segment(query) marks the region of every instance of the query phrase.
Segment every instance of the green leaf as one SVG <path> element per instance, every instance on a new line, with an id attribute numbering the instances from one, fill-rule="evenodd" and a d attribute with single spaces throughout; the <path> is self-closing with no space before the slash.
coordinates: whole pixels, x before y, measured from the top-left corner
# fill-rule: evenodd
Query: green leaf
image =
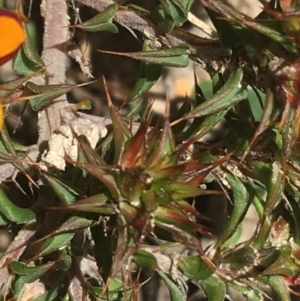
<path id="1" fill-rule="evenodd" d="M 109 111 L 112 122 L 114 138 L 114 150 L 115 148 L 114 164 L 119 165 L 121 161 L 123 155 L 124 149 L 126 143 L 132 136 L 132 134 L 128 126 L 114 106 L 111 99 L 106 82 L 105 78 L 103 76 L 103 80 Z M 117 193 L 117 187 L 114 187 L 116 188 L 112 190 L 116 190 L 116 195 Z"/>
<path id="2" fill-rule="evenodd" d="M 235 248 L 229 251 L 222 259 L 222 261 L 226 264 L 230 264 L 231 269 L 238 270 L 242 270 L 246 268 L 244 267 L 248 267 L 253 266 L 254 261 L 257 257 L 258 256 L 255 252 L 253 247 L 247 246 L 243 246 L 239 248 Z M 255 274 L 257 277 L 258 272 Z"/>
<path id="3" fill-rule="evenodd" d="M 243 230 L 242 223 L 241 223 L 237 225 L 237 227 L 234 232 L 222 245 L 222 250 L 226 251 L 226 250 L 232 246 L 234 246 L 240 239 L 243 233 Z"/>
<path id="4" fill-rule="evenodd" d="M 237 227 L 244 217 L 248 209 L 251 202 L 248 191 L 243 183 L 234 175 L 226 171 L 226 177 L 231 187 L 233 194 L 233 208 L 226 226 L 221 236 L 218 241 L 217 245 L 220 246 L 235 233 Z"/>
<path id="5" fill-rule="evenodd" d="M 182 291 L 184 290 L 179 288 L 181 288 L 181 286 L 173 280 L 167 275 L 161 271 L 158 270 L 158 273 L 163 280 L 166 285 L 167 285 L 170 295 L 170 300 L 173 301 L 182 301 L 186 300 L 187 294 L 186 296 L 186 291 Z"/>
<path id="6" fill-rule="evenodd" d="M 200 253 L 203 252 L 202 249 L 201 243 L 198 238 L 197 236 L 195 226 L 196 228 L 198 224 L 190 222 L 190 225 L 187 225 L 188 221 L 184 221 L 185 223 L 184 225 L 181 221 L 181 223 L 179 223 L 178 215 L 174 217 L 176 217 L 178 221 L 174 223 L 174 222 L 171 218 L 172 214 L 170 214 L 170 218 L 165 219 L 162 215 L 158 218 L 156 215 L 155 217 L 155 224 L 157 227 L 162 229 L 168 233 L 170 233 L 175 240 L 192 249 L 196 252 Z M 164 213 L 163 210 L 162 213 Z"/>
<path id="7" fill-rule="evenodd" d="M 230 28 L 230 30 L 227 30 L 227 36 L 225 31 L 223 38 L 226 44 L 226 36 L 231 40 L 233 36 L 235 40 L 237 31 L 233 28 L 238 26 L 242 28 L 246 26 L 257 32 L 258 32 L 271 39 L 281 45 L 285 48 L 290 52 L 296 54 L 298 53 L 296 45 L 292 40 L 280 31 L 280 25 L 278 30 L 277 28 L 274 29 L 270 26 L 278 25 L 274 22 L 262 23 L 254 19 L 249 17 L 245 18 L 245 15 L 239 12 L 230 6 L 225 4 L 224 2 L 219 1 L 210 6 L 218 15 L 214 18 L 219 19 L 221 18 L 226 20 L 228 22 L 220 22 L 219 26 L 215 26 L 219 29 L 221 24 Z M 229 22 L 234 24 L 236 26 L 229 26 L 227 25 Z M 229 45 L 232 47 L 235 44 L 231 42 Z M 237 35 L 241 37 L 241 34 Z M 262 42 L 266 42 L 265 40 Z"/>
<path id="8" fill-rule="evenodd" d="M 104 294 L 103 292 L 103 288 L 101 287 L 97 287 L 89 285 L 88 287 L 88 291 L 98 300 L 105 301 L 124 301 L 129 297 L 131 293 L 131 289 L 124 288 L 124 286 L 123 282 L 116 278 L 114 278 L 109 280 L 107 291 L 106 290 Z M 99 296 L 101 296 L 100 298 L 99 300 Z"/>
<path id="9" fill-rule="evenodd" d="M 17 78 L 17 79 L 5 82 L 6 83 L 1 83 L 0 88 L 0 96 L 2 97 L 6 96 L 10 96 L 16 90 L 19 88 L 21 88 L 24 83 L 26 80 L 26 78 Z"/>
<path id="10" fill-rule="evenodd" d="M 179 262 L 178 266 L 182 272 L 188 276 L 190 278 L 196 281 L 199 281 L 207 278 L 213 274 L 214 272 L 207 264 L 207 263 L 202 260 L 200 256 L 184 256 L 180 258 L 179 257 Z"/>
<path id="11" fill-rule="evenodd" d="M 72 250 L 72 257 L 71 255 L 68 255 L 68 251 L 69 250 L 65 249 L 60 252 L 60 256 L 58 264 L 59 268 L 63 271 L 68 271 L 72 266 L 73 258 L 74 258 L 73 256 L 77 256 L 73 253 L 73 248 Z"/>
<path id="12" fill-rule="evenodd" d="M 127 102 L 135 100 L 137 98 L 150 89 L 157 81 L 161 75 L 162 70 L 162 66 L 160 65 L 151 64 L 142 62 L 140 66 L 139 74 L 138 79 L 134 87 L 127 98 Z M 145 42 L 144 44 L 143 51 L 146 51 L 151 48 L 149 48 Z"/>
<path id="13" fill-rule="evenodd" d="M 161 5 L 156 8 L 152 13 L 151 17 L 160 25 L 164 32 L 168 33 L 172 31 L 174 27 L 180 25 L 187 20 L 187 14 L 189 11 L 193 2 L 195 2 L 192 0 L 160 0 Z"/>
<path id="14" fill-rule="evenodd" d="M 251 108 L 253 116 L 255 121 L 259 122 L 260 121 L 262 116 L 263 116 L 263 110 L 262 105 L 264 105 L 266 100 L 266 94 L 258 90 L 257 89 L 256 94 L 254 89 L 249 89 L 248 96 L 249 104 Z M 262 104 L 260 103 L 260 99 L 262 100 Z"/>
<path id="15" fill-rule="evenodd" d="M 149 128 L 149 120 L 151 109 L 151 105 L 149 105 L 137 131 L 133 137 L 129 140 L 125 144 L 123 153 L 122 158 L 119 164 L 121 165 L 122 169 L 132 168 L 140 163 L 138 162 L 143 162 L 145 158 L 146 152 L 146 142 L 147 132 Z M 132 177 L 131 173 L 129 176 L 129 182 Z"/>
<path id="16" fill-rule="evenodd" d="M 155 270 L 158 266 L 158 264 L 154 255 L 147 251 L 140 249 L 136 251 L 133 256 L 134 260 L 140 267 L 145 268 L 150 268 L 151 270 Z"/>
<path id="17" fill-rule="evenodd" d="M 5 125 L 4 125 L 2 129 L 0 142 L 0 159 L 4 160 L 1 162 L 6 163 L 10 163 L 20 172 L 24 175 L 26 176 L 27 180 L 35 185 L 27 170 L 24 166 L 22 162 L 21 161 L 23 160 L 19 160 L 19 155 L 16 151 L 14 147 L 16 146 L 11 139 L 9 134 Z M 6 153 L 10 153 L 7 156 Z M 2 154 L 1 152 L 2 150 L 3 152 Z"/>
<path id="18" fill-rule="evenodd" d="M 114 206 L 108 198 L 108 197 L 103 194 L 97 194 L 92 196 L 75 202 L 75 203 L 71 204 L 66 207 L 64 207 L 64 209 L 81 211 L 86 212 L 100 213 L 106 215 L 115 214 L 116 210 Z"/>
<path id="19" fill-rule="evenodd" d="M 61 233 L 49 238 L 42 242 L 41 247 L 40 245 L 39 250 L 36 255 L 40 256 L 44 256 L 58 250 L 59 249 L 68 245 L 72 238 L 74 237 L 75 233 L 73 232 L 68 232 L 66 233 Z"/>
<path id="20" fill-rule="evenodd" d="M 157 141 L 153 143 L 154 147 L 150 150 L 149 155 L 145 164 L 147 167 L 154 166 L 157 164 L 165 167 L 172 166 L 177 160 L 178 155 L 175 151 L 175 138 L 172 131 L 168 117 L 166 116 L 163 127 L 158 135 L 156 131 L 151 132 L 152 136 L 148 139 L 150 140 Z M 166 115 L 169 113 L 165 114 Z"/>
<path id="21" fill-rule="evenodd" d="M 182 210 L 177 210 L 174 208 L 167 208 L 160 206 L 154 211 L 154 216 L 156 225 L 160 227 L 164 226 L 166 230 L 169 227 L 173 228 L 174 232 L 176 230 L 182 232 L 179 230 L 182 230 L 191 235 L 195 234 L 195 223 L 192 222 L 188 217 L 185 212 L 180 211 Z"/>
<path id="22" fill-rule="evenodd" d="M 112 23 L 113 20 L 116 12 L 118 8 L 118 4 L 112 4 L 107 7 L 101 12 L 91 19 L 83 23 L 72 26 L 70 27 L 74 27 L 82 29 L 89 32 L 108 31 L 113 33 L 117 33 L 119 31 L 118 30 L 117 26 Z"/>
<path id="23" fill-rule="evenodd" d="M 163 10 L 164 20 L 163 24 L 161 24 L 162 29 L 167 33 L 171 32 L 173 30 L 174 26 L 183 22 L 186 20 L 186 16 L 182 10 L 173 2 L 175 1 L 164 0 L 160 0 L 161 6 Z"/>
<path id="24" fill-rule="evenodd" d="M 30 100 L 30 104 L 32 108 L 34 111 L 38 111 L 42 109 L 46 106 L 50 104 L 52 101 L 61 96 L 64 95 L 76 87 L 76 85 L 69 85 L 65 84 L 57 85 L 36 85 L 35 83 L 31 82 L 27 82 L 26 85 L 31 97 Z"/>
<path id="25" fill-rule="evenodd" d="M 270 125 L 270 124 L 274 122 L 274 116 L 272 116 L 272 114 L 274 110 L 274 96 L 270 89 L 267 89 L 267 97 L 264 97 L 264 102 L 265 106 L 263 112 L 258 99 L 256 99 L 256 112 L 257 110 L 258 112 L 260 108 L 261 113 L 258 120 L 259 124 L 255 131 L 255 134 L 254 134 L 248 147 L 243 156 L 244 159 L 249 153 L 252 147 L 257 140 L 263 132 L 267 130 Z M 255 102 L 253 98 L 255 98 L 253 96 L 251 100 L 249 95 L 249 102 L 251 105 L 252 111 L 254 106 Z"/>
<path id="26" fill-rule="evenodd" d="M 56 229 L 54 233 L 56 234 L 66 232 L 74 231 L 80 229 L 88 228 L 92 225 L 94 221 L 90 219 L 88 219 L 84 217 L 74 216 L 72 216 L 69 218 L 59 226 L 60 227 Z"/>
<path id="27" fill-rule="evenodd" d="M 283 46 L 285 49 L 294 54 L 298 54 L 298 50 L 295 44 L 291 42 L 291 40 L 282 33 L 279 31 L 270 27 L 264 25 L 254 20 L 243 20 L 243 23 L 250 28 L 266 36 Z"/>
<path id="28" fill-rule="evenodd" d="M 239 282 L 235 281 L 226 282 L 233 288 L 237 291 L 241 293 L 245 296 L 247 300 L 252 301 L 260 301 L 264 300 L 263 293 L 258 289 L 257 288 L 257 282 L 253 281 L 249 282 L 252 284 L 250 285 L 240 284 Z"/>
<path id="29" fill-rule="evenodd" d="M 173 67 L 186 67 L 189 62 L 189 54 L 188 56 L 189 44 L 182 44 L 178 46 L 171 48 L 156 50 L 125 53 L 106 51 L 101 50 L 101 52 L 111 54 L 128 57 L 137 60 L 148 63 L 166 66 Z"/>
<path id="30" fill-rule="evenodd" d="M 84 163 L 97 164 L 105 166 L 107 164 L 106 163 L 99 154 L 99 153 L 90 146 L 89 142 L 84 139 L 81 137 L 77 137 L 78 145 L 78 154 L 77 163 Z"/>
<path id="31" fill-rule="evenodd" d="M 18 262 L 14 261 L 10 263 L 10 267 L 14 273 L 18 275 L 22 275 L 22 279 L 25 283 L 29 283 L 33 282 L 38 279 L 39 279 L 48 271 L 55 265 L 55 262 L 50 262 L 42 265 L 36 266 L 26 266 L 25 264 Z"/>
<path id="32" fill-rule="evenodd" d="M 269 216 L 272 212 L 274 208 L 282 199 L 282 195 L 284 187 L 283 171 L 281 169 L 281 165 L 275 161 L 272 165 L 272 173 L 267 179 L 266 177 L 267 183 L 267 195 L 265 203 L 264 211 L 262 219 L 262 224 L 256 237 L 255 244 L 256 247 L 264 244 L 269 235 L 271 229 L 271 225 L 269 222 Z"/>
<path id="33" fill-rule="evenodd" d="M 114 198 L 116 200 L 120 200 L 121 196 L 119 189 L 115 181 L 114 177 L 110 175 L 109 170 L 106 166 L 101 166 L 93 164 L 81 164 L 81 167 L 100 181 L 104 184 Z M 113 169 L 112 167 L 109 168 Z M 118 170 L 115 171 L 118 172 Z"/>
<path id="34" fill-rule="evenodd" d="M 224 86 L 217 91 L 211 98 L 205 101 L 199 105 L 191 111 L 183 116 L 182 119 L 198 118 L 204 116 L 211 114 L 216 113 L 221 110 L 223 110 L 236 104 L 242 100 L 247 98 L 247 89 L 242 85 L 243 73 L 242 69 L 240 67 L 236 67 L 231 73 L 227 81 Z"/>
<path id="35" fill-rule="evenodd" d="M 275 275 L 273 276 L 261 277 L 258 279 L 270 286 L 272 290 L 278 298 L 278 300 L 285 301 L 289 301 L 291 300 L 290 295 L 289 288 L 287 284 L 281 276 L 277 276 Z"/>
<path id="36" fill-rule="evenodd" d="M 183 12 L 187 15 L 187 14 L 191 9 L 192 6 L 194 2 L 194 0 L 173 0 L 174 2 L 175 3 L 180 7 Z"/>
<path id="37" fill-rule="evenodd" d="M 69 293 L 67 293 L 62 300 L 63 301 L 72 301 L 71 297 L 70 297 Z"/>
<path id="38" fill-rule="evenodd" d="M 64 182 L 64 181 L 53 176 L 49 174 L 43 173 L 43 175 L 49 183 L 53 190 L 63 205 L 70 205 L 74 203 L 80 196 L 79 192 L 68 184 Z"/>
<path id="39" fill-rule="evenodd" d="M 207 117 L 203 121 L 202 117 L 198 118 L 195 118 L 189 127 L 186 131 L 186 132 L 182 133 L 181 138 L 184 142 L 185 141 L 189 139 L 193 139 L 196 135 L 198 140 L 211 131 L 224 117 L 227 113 L 230 108 L 228 108 L 220 111 Z"/>
<path id="40" fill-rule="evenodd" d="M 12 203 L 11 201 L 6 195 L 3 189 L 0 186 L 0 212 L 9 220 L 18 223 L 24 223 L 28 222 L 33 221 L 35 220 L 35 216 L 34 212 L 29 209 L 27 209 L 21 208 Z"/>
<path id="41" fill-rule="evenodd" d="M 16 73 L 23 75 L 29 75 L 37 71 L 41 70 L 45 68 L 45 66 L 36 49 L 36 48 L 28 34 L 28 30 L 26 28 L 25 32 L 26 38 L 25 42 L 15 58 L 14 57 L 13 64 L 13 68 Z"/>
<path id="42" fill-rule="evenodd" d="M 15 276 L 15 281 L 13 282 L 13 286 L 12 288 L 14 293 L 14 297 L 19 297 L 22 291 L 23 291 L 23 286 L 24 288 L 25 283 L 22 278 L 21 276 Z M 3 299 L 2 299 L 1 299 L 0 300 L 3 301 Z M 1 298 L 2 296 L 0 297 Z"/>
<path id="43" fill-rule="evenodd" d="M 268 254 L 266 256 L 262 257 L 262 259 L 257 265 L 260 267 L 266 268 L 265 269 L 262 273 L 262 275 L 271 274 L 276 274 L 279 267 L 280 270 L 288 260 L 289 261 L 291 257 L 292 253 L 292 249 L 291 245 L 282 245 L 284 246 L 276 247 L 272 250 L 271 251 L 267 249 Z"/>
<path id="44" fill-rule="evenodd" d="M 203 280 L 199 283 L 203 290 L 208 300 L 209 301 L 222 301 L 225 299 L 226 291 L 226 287 L 225 285 L 218 277 L 214 276 L 210 276 L 210 277 L 204 280 Z"/>

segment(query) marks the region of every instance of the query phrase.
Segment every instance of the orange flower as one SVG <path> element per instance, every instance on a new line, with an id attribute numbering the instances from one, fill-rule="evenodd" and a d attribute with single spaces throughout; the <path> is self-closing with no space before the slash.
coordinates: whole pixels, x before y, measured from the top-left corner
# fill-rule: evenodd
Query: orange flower
<path id="1" fill-rule="evenodd" d="M 25 40 L 25 34 L 20 16 L 16 13 L 8 10 L 0 9 L 0 65 L 2 65 L 9 60 L 14 57 L 24 42 Z"/>

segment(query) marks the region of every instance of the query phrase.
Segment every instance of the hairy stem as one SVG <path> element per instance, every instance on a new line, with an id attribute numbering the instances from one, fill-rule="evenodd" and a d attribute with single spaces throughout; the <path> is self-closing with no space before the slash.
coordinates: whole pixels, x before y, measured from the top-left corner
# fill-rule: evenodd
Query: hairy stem
<path id="1" fill-rule="evenodd" d="M 44 84 L 64 84 L 66 80 L 67 57 L 65 51 L 65 44 L 69 39 L 69 22 L 67 1 L 63 0 L 44 0 L 45 23 L 42 58 L 47 67 L 44 80 Z M 48 108 L 39 112 L 39 119 L 38 123 L 39 129 L 39 144 L 48 140 L 52 132 L 59 127 L 61 122 L 60 113 L 61 109 L 68 106 L 67 98 L 63 95 L 62 98 L 58 99 Z"/>

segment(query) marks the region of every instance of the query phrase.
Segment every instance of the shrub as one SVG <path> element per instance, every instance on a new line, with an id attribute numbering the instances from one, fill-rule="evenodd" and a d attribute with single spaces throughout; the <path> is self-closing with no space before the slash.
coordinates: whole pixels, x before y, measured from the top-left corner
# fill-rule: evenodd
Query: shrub
<path id="1" fill-rule="evenodd" d="M 46 0 L 42 11 L 44 22 L 43 47 L 40 55 L 25 24 L 25 39 L 12 35 L 17 41 L 7 52 L 8 44 L 2 43 L 2 63 L 14 55 L 22 43 L 22 47 L 14 59 L 13 68 L 20 75 L 19 79 L 1 84 L 2 115 L 8 115 L 13 104 L 23 102 L 37 113 L 38 141 L 29 147 L 15 143 L 4 125 L 0 137 L 1 181 L 13 180 L 16 189 L 31 188 L 21 198 L 5 185 L 0 187 L 0 225 L 14 233 L 14 240 L 1 259 L 0 280 L 2 299 L 33 300 L 137 300 L 139 291 L 143 284 L 140 275 L 142 271 L 151 277 L 157 274 L 169 289 L 171 301 L 186 300 L 188 295 L 188 283 L 192 283 L 201 289 L 209 301 L 225 300 L 227 286 L 240 292 L 249 300 L 260 300 L 265 296 L 290 301 L 290 293 L 296 293 L 294 286 L 298 285 L 300 232 L 298 139 L 299 135 L 299 7 L 298 1 L 270 1 L 254 19 L 217 0 L 201 0 L 217 31 L 206 31 L 211 36 L 205 39 L 183 31 L 182 26 L 189 18 L 193 0 L 163 0 L 152 10 L 126 3 L 118 4 L 108 0 L 79 0 L 75 12 L 79 13 L 83 5 L 100 11 L 88 20 L 80 23 L 77 17 L 70 26 L 67 0 Z M 184 101 L 175 113 L 170 112 L 170 103 L 167 99 L 165 113 L 156 124 L 151 123 L 152 105 L 150 100 L 139 123 L 122 116 L 113 104 L 104 77 L 103 82 L 110 116 L 109 120 L 77 111 L 90 106 L 86 100 L 73 105 L 67 102 L 67 94 L 78 87 L 66 82 L 67 54 L 75 59 L 86 76 L 92 77 L 92 69 L 78 48 L 70 47 L 70 31 L 105 32 L 115 33 L 123 26 L 144 43 L 139 51 L 112 54 L 139 60 L 139 76 L 125 103 L 141 98 L 160 77 L 163 66 L 185 67 L 191 59 L 210 73 L 210 81 L 200 84 L 196 78 L 194 96 Z M 226 225 L 217 238 L 203 222 L 204 217 L 194 206 L 198 196 L 221 193 L 205 189 L 204 185 L 213 181 L 219 183 L 228 206 Z M 259 220 L 249 241 L 241 241 L 242 223 L 250 206 L 255 207 Z M 203 143 L 201 139 L 223 120 L 226 124 L 218 141 Z M 12 18 L 21 24 L 19 15 L 0 10 L 0 23 Z M 208 250 L 202 247 L 202 235 L 214 237 Z M 178 246 L 189 251 L 179 254 L 174 251 Z"/>

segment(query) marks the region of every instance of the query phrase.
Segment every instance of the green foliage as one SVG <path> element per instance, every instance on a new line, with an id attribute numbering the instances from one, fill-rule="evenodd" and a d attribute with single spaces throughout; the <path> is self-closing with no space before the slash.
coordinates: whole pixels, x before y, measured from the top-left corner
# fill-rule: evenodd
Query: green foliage
<path id="1" fill-rule="evenodd" d="M 176 112 L 170 112 L 170 103 L 167 99 L 164 116 L 153 122 L 151 100 L 138 123 L 123 117 L 113 104 L 105 80 L 104 84 L 111 124 L 105 126 L 108 132 L 96 142 L 80 132 L 76 123 L 57 131 L 48 142 L 48 150 L 55 149 L 67 167 L 59 170 L 55 164 L 45 163 L 44 140 L 38 143 L 36 159 L 28 155 L 32 150 L 15 145 L 4 126 L 1 134 L 0 145 L 1 181 L 11 179 L 17 183 L 14 175 L 21 172 L 30 188 L 29 200 L 25 202 L 13 196 L 4 184 L 0 189 L 0 225 L 13 230 L 15 237 L 10 248 L 3 256 L 0 267 L 0 289 L 4 297 L 20 300 L 24 291 L 43 286 L 42 293 L 34 296 L 32 300 L 135 300 L 143 281 L 139 278 L 141 270 L 151 277 L 155 274 L 166 284 L 172 301 L 186 300 L 188 295 L 187 283 L 191 282 L 203 292 L 209 301 L 224 301 L 228 286 L 241 293 L 248 300 L 260 300 L 265 296 L 278 300 L 289 300 L 294 285 L 299 284 L 300 246 L 300 173 L 299 142 L 300 131 L 299 90 L 299 22 L 296 1 L 271 1 L 257 18 L 250 18 L 219 0 L 206 0 L 202 2 L 217 30 L 218 40 L 207 40 L 182 32 L 180 27 L 187 20 L 193 1 L 161 0 L 159 6 L 150 12 L 139 6 L 111 4 L 89 20 L 72 26 L 72 30 L 118 32 L 117 23 L 143 34 L 143 44 L 140 51 L 123 53 L 110 51 L 102 52 L 131 58 L 140 61 L 139 77 L 126 101 L 138 100 L 159 80 L 164 66 L 186 67 L 191 59 L 202 63 L 206 54 L 209 58 L 205 63 L 211 79 L 200 83 L 195 79 L 194 95 L 179 106 Z M 29 36 L 14 61 L 14 71 L 26 77 L 1 84 L 0 94 L 3 105 L 9 107 L 11 102 L 24 101 L 41 116 L 44 110 L 53 106 L 57 100 L 78 86 L 65 83 L 53 84 L 37 84 L 36 77 L 44 75 L 45 66 Z M 205 216 L 195 206 L 198 197 L 209 195 L 227 203 L 226 224 L 217 237 L 207 225 Z M 242 224 L 250 207 L 254 207 L 258 217 L 251 237 L 245 241 L 241 240 L 243 229 Z M 216 141 L 203 140 L 221 121 L 227 125 L 220 129 L 221 138 Z M 78 121 L 81 115 L 70 105 L 64 113 Z M 221 191 L 209 191 L 203 185 L 212 182 L 220 183 Z M 211 238 L 211 245 L 205 250 L 202 246 L 202 236 Z M 66 139 L 54 146 L 52 138 L 61 135 Z M 141 30 L 135 18 L 151 27 Z M 69 150 L 61 152 L 59 147 L 70 141 Z M 192 253 L 177 254 L 174 250 L 179 247 Z"/>
<path id="2" fill-rule="evenodd" d="M 25 30 L 26 36 L 26 40 L 23 46 L 17 55 L 14 60 L 13 67 L 15 71 L 19 74 L 24 75 L 29 75 L 44 68 L 45 66 L 37 51 L 35 46 L 32 41 L 27 29 Z"/>
<path id="3" fill-rule="evenodd" d="M 108 51 L 100 51 L 104 53 L 112 54 L 129 57 L 130 58 L 144 62 L 153 64 L 166 66 L 173 67 L 185 67 L 188 65 L 189 59 L 188 55 L 189 45 L 185 44 L 180 45 L 175 47 L 157 50 L 152 50 L 146 49 L 146 51 L 133 52 L 127 53 L 120 53 Z"/>
<path id="4" fill-rule="evenodd" d="M 91 32 L 106 31 L 116 33 L 118 32 L 118 28 L 112 22 L 117 9 L 118 8 L 116 4 L 111 4 L 113 5 L 110 5 L 106 8 L 100 13 L 91 19 L 73 27 L 78 28 Z"/>

